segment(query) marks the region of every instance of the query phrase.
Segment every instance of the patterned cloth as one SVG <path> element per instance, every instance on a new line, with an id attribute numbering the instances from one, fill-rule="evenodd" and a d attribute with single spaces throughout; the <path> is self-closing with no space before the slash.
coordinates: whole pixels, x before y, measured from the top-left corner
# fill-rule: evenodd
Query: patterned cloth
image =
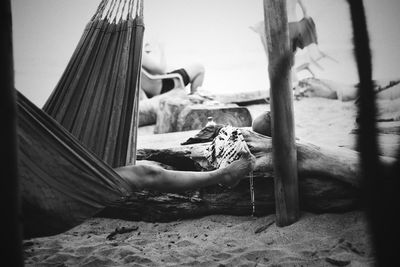
<path id="1" fill-rule="evenodd" d="M 217 169 L 225 167 L 232 163 L 234 161 L 240 158 L 240 152 L 250 153 L 249 149 L 240 130 L 231 126 L 225 126 L 220 130 L 218 135 L 214 139 L 206 151 L 206 157 L 210 164 Z"/>
<path id="2" fill-rule="evenodd" d="M 247 153 L 251 153 L 243 136 L 240 129 L 230 126 L 226 126 L 221 128 L 218 135 L 214 139 L 206 151 L 206 157 L 210 164 L 217 169 L 226 167 L 234 161 L 240 158 L 242 152 Z M 252 211 L 252 215 L 256 214 L 255 213 L 255 196 L 254 189 L 253 172 L 251 172 L 249 181 L 250 189 Z"/>

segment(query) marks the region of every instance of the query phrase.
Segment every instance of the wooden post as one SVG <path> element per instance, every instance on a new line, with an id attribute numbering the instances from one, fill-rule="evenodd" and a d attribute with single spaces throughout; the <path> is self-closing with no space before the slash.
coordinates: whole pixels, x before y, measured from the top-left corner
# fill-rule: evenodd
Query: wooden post
<path id="1" fill-rule="evenodd" d="M 0 123 L 2 126 L 2 132 L 0 140 L 0 149 L 2 156 L 0 161 L 1 175 L 0 181 L 1 195 L 2 226 L 1 229 L 2 243 L 1 248 L 2 256 L 2 261 L 10 266 L 23 266 L 22 247 L 22 225 L 18 185 L 17 166 L 17 151 L 16 128 L 16 111 L 14 81 L 13 56 L 12 39 L 12 27 L 11 4 L 10 0 L 1 1 L 0 8 L 0 80 L 1 87 L 0 106 Z"/>
<path id="2" fill-rule="evenodd" d="M 291 67 L 293 55 L 290 48 L 286 6 L 286 1 L 282 0 L 264 0 L 264 10 L 265 32 L 266 34 L 269 64 L 268 68 L 270 81 L 271 114 L 272 134 L 272 151 L 275 182 L 276 222 L 278 226 L 285 226 L 293 223 L 297 221 L 299 217 L 298 188 L 297 161 L 297 155 L 295 143 L 293 106 L 293 98 L 291 82 Z"/>

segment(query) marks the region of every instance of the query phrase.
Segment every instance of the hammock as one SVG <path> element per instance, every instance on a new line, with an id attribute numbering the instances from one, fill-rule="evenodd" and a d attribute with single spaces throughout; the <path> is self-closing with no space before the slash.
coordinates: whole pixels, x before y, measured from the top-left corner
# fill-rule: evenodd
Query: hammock
<path id="1" fill-rule="evenodd" d="M 112 167 L 123 165 L 130 161 L 134 161 L 130 155 L 136 155 L 136 132 L 140 62 L 143 33 L 142 7 L 141 0 L 103 0 L 87 27 L 60 81 L 42 110 L 36 107 L 17 91 L 19 156 L 18 167 L 22 204 L 24 231 L 25 238 L 59 233 L 79 224 L 84 220 L 94 215 L 108 205 L 117 205 L 132 194 L 132 189 L 127 181 L 114 172 Z"/>
<path id="2" fill-rule="evenodd" d="M 134 112 L 138 105 L 140 66 L 144 26 L 143 27 L 142 0 L 102 0 L 97 10 L 87 25 L 83 34 L 58 84 L 43 107 L 44 111 L 54 118 L 66 129 L 81 141 L 83 145 L 113 167 L 122 166 L 135 161 L 136 135 L 138 112 Z"/>
<path id="3" fill-rule="evenodd" d="M 53 119 L 31 103 L 21 94 L 17 91 L 19 159 L 18 168 L 21 192 L 24 221 L 24 229 L 26 236 L 59 233 L 78 224 L 87 218 L 92 216 L 109 204 L 115 204 L 126 199 L 131 194 L 132 190 L 127 181 L 120 177 L 113 169 L 87 150 L 68 132 Z"/>

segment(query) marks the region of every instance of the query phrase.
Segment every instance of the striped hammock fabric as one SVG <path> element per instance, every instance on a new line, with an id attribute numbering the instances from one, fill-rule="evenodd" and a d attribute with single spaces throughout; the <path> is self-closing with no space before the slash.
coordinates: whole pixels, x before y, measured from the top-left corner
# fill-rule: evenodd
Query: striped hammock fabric
<path id="1" fill-rule="evenodd" d="M 47 235 L 57 234 L 73 227 L 99 212 L 110 204 L 117 205 L 129 197 L 134 197 L 132 185 L 117 174 L 112 168 L 133 162 L 132 156 L 136 154 L 136 132 L 141 53 L 143 36 L 142 0 L 102 0 L 95 14 L 88 24 L 80 41 L 61 79 L 43 109 L 36 107 L 17 90 L 18 124 L 18 172 L 22 203 L 24 238 Z"/>
<path id="2" fill-rule="evenodd" d="M 122 166 L 135 161 L 136 143 L 136 127 L 138 119 L 138 111 L 140 68 L 144 27 L 142 9 L 142 0 L 102 0 L 97 10 L 87 25 L 81 38 L 58 84 L 42 109 L 56 120 L 79 140 L 87 148 L 113 167 Z"/>
<path id="3" fill-rule="evenodd" d="M 112 168 L 81 145 L 79 141 L 53 119 L 33 104 L 17 91 L 18 123 L 17 131 L 18 135 L 18 172 L 22 204 L 24 231 L 25 238 L 33 236 L 39 236 L 57 234 L 77 225 L 100 211 L 108 205 L 122 202 L 133 193 L 130 183 L 118 175 Z"/>

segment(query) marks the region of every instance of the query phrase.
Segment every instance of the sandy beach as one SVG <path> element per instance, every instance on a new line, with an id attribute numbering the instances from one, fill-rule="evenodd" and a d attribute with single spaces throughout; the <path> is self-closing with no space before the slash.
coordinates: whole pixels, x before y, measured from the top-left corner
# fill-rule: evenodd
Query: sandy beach
<path id="1" fill-rule="evenodd" d="M 367 220 L 362 210 L 354 210 L 344 213 L 315 214 L 302 211 L 299 221 L 287 227 L 276 227 L 274 214 L 261 217 L 217 215 L 165 223 L 137 221 L 94 217 L 68 231 L 52 236 L 23 240 L 25 266 L 374 266 L 375 257 Z M 169 68 L 181 67 L 183 63 L 201 59 L 206 67 L 206 77 L 203 89 L 215 93 L 240 92 L 269 89 L 267 60 L 258 36 L 248 28 L 263 18 L 261 1 L 251 4 L 245 0 L 205 1 L 191 2 L 198 12 L 181 12 L 186 0 L 160 1 L 149 0 L 145 13 L 147 33 L 165 43 Z M 58 81 L 81 36 L 86 23 L 98 4 L 98 0 L 84 1 L 71 0 L 68 6 L 60 1 L 35 1 L 13 0 L 14 39 L 16 87 L 39 107 L 43 105 Z M 316 22 L 320 48 L 338 61 L 320 60 L 323 69 L 312 66 L 317 78 L 355 85 L 358 79 L 353 53 L 351 21 L 346 0 L 308 0 L 309 12 Z M 297 138 L 311 143 L 356 149 L 356 117 L 357 109 L 354 101 L 345 102 L 322 98 L 301 98 L 294 101 L 295 131 Z M 373 61 L 373 80 L 400 78 L 400 65 L 399 40 L 397 32 L 399 5 L 397 0 L 374 1 L 366 0 L 366 7 L 370 32 Z M 399 135 L 379 134 L 382 155 L 393 156 L 400 144 Z M 163 142 L 155 143 L 149 139 L 154 126 L 140 127 L 137 148 L 161 148 Z M 253 119 L 269 108 L 269 104 L 253 104 L 248 107 Z M 306 60 L 305 51 L 299 51 L 296 59 L 297 65 Z M 178 145 L 187 139 L 178 139 L 167 142 Z M 301 78 L 309 77 L 309 73 L 299 73 Z M 46 31 L 38 31 L 47 25 Z M 221 13 L 227 16 L 221 20 Z"/>
<path id="2" fill-rule="evenodd" d="M 344 214 L 315 214 L 302 212 L 300 220 L 292 225 L 281 228 L 276 226 L 274 214 L 262 217 L 215 215 L 189 220 L 174 221 L 167 223 L 132 221 L 104 218 L 91 218 L 80 225 L 64 233 L 54 236 L 31 239 L 23 241 L 26 266 L 374 266 L 374 255 L 367 221 L 363 212 L 358 209 Z M 351 131 L 355 125 L 356 108 L 353 101 L 347 102 L 321 98 L 303 98 L 294 102 L 297 138 L 316 144 L 326 144 L 334 146 L 354 146 L 355 138 Z M 256 116 L 270 107 L 266 104 L 249 105 L 252 115 Z M 151 147 L 143 134 L 138 141 L 139 147 Z M 138 128 L 145 132 L 149 130 Z"/>
<path id="3" fill-rule="evenodd" d="M 169 223 L 156 223 L 130 222 L 112 219 L 94 218 L 62 234 L 56 236 L 26 240 L 24 244 L 26 266 L 373 266 L 374 258 L 366 223 L 363 213 L 359 211 L 342 214 L 327 214 L 317 215 L 303 212 L 298 223 L 280 229 L 275 224 L 275 215 L 258 218 L 250 217 L 239 217 L 215 215 L 193 220 L 178 221 Z M 132 231 L 106 238 L 119 227 L 124 227 Z"/>

